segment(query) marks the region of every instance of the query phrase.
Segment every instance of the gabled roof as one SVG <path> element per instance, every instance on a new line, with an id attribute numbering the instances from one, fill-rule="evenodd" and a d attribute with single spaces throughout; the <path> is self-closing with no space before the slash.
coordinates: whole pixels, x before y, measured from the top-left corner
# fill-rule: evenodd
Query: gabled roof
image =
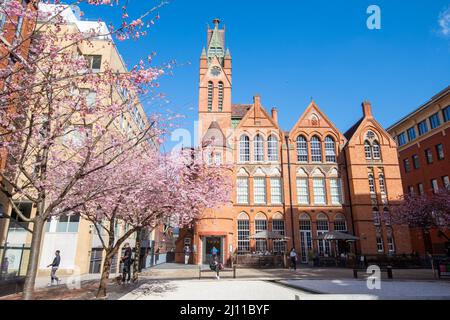
<path id="1" fill-rule="evenodd" d="M 364 117 L 363 117 L 358 121 L 349 129 L 344 133 L 344 137 L 345 136 L 347 140 L 350 140 L 357 130 L 361 124 L 364 119 Z"/>
<path id="2" fill-rule="evenodd" d="M 244 118 L 244 117 L 251 108 L 253 106 L 250 104 L 233 104 L 232 107 L 232 118 Z"/>
<path id="3" fill-rule="evenodd" d="M 207 146 L 226 147 L 227 143 L 226 138 L 217 121 L 212 121 L 208 129 L 202 139 L 202 145 Z"/>

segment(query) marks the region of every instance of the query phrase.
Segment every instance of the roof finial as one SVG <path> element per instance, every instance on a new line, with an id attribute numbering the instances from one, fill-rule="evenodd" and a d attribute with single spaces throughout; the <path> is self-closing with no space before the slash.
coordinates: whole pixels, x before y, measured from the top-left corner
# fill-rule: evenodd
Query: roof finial
<path id="1" fill-rule="evenodd" d="M 220 19 L 217 18 L 213 20 L 214 27 L 217 28 L 218 28 L 218 27 L 220 23 Z"/>

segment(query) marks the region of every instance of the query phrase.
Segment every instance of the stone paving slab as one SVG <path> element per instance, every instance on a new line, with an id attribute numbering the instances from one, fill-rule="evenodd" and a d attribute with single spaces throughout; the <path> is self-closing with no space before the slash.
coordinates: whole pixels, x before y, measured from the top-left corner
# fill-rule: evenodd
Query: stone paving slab
<path id="1" fill-rule="evenodd" d="M 167 281 L 161 280 L 149 281 L 121 298 L 121 300 L 295 300 L 297 296 L 306 294 L 300 290 L 291 288 L 266 281 L 254 280 L 224 280 L 186 280 L 182 281 L 176 280 Z"/>
<path id="2" fill-rule="evenodd" d="M 283 280 L 279 283 L 310 292 L 326 294 L 321 297 L 320 295 L 315 298 L 320 299 L 332 299 L 332 296 L 327 297 L 327 294 L 348 296 L 350 298 L 356 298 L 357 296 L 352 297 L 352 295 L 358 295 L 367 299 L 418 299 L 422 300 L 433 299 L 446 299 L 450 300 L 450 282 L 446 281 L 431 281 L 381 280 L 381 289 L 369 289 L 366 280 L 346 279 L 341 280 Z M 306 299 L 314 299 L 314 296 L 304 297 Z"/>

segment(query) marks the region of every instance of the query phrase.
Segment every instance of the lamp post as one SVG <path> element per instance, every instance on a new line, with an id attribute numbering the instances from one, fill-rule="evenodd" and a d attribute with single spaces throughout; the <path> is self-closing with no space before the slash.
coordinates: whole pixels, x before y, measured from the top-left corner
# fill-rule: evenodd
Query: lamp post
<path id="1" fill-rule="evenodd" d="M 291 177 L 291 171 L 290 154 L 289 137 L 285 134 L 285 139 L 287 151 L 288 177 L 288 184 L 290 203 L 290 208 L 291 222 L 292 242 L 292 247 L 295 248 L 295 243 L 294 222 L 293 205 L 292 198 Z"/>

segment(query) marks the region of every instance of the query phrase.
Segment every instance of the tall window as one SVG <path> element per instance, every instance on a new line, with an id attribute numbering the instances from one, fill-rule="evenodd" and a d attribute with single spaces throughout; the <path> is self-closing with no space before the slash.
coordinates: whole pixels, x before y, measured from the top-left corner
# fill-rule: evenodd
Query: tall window
<path id="1" fill-rule="evenodd" d="M 262 136 L 258 134 L 255 138 L 254 141 L 254 161 L 259 162 L 265 161 L 264 160 L 264 140 Z"/>
<path id="2" fill-rule="evenodd" d="M 391 216 L 388 208 L 384 208 L 383 213 L 383 219 L 384 219 L 386 226 L 391 225 Z"/>
<path id="3" fill-rule="evenodd" d="M 394 239 L 392 234 L 392 230 L 389 235 L 388 233 L 387 239 L 388 247 L 389 254 L 390 253 L 395 253 L 395 246 Z"/>
<path id="4" fill-rule="evenodd" d="M 422 183 L 419 183 L 418 186 L 418 190 L 420 195 L 424 195 L 424 187 Z"/>
<path id="5" fill-rule="evenodd" d="M 338 178 L 331 178 L 330 181 L 330 192 L 331 200 L 332 204 L 337 205 L 341 204 L 342 202 L 342 195 L 341 180 Z"/>
<path id="6" fill-rule="evenodd" d="M 7 19 L 7 17 L 5 13 L 4 12 L 0 12 L 0 31 L 1 31 L 6 23 Z M 10 0 L 3 0 L 1 1 L 0 2 L 0 7 L 3 9 L 0 11 L 5 11 L 3 10 L 7 9 L 8 3 L 12 1 Z"/>
<path id="7" fill-rule="evenodd" d="M 308 160 L 308 154 L 307 141 L 305 137 L 301 135 L 297 137 L 296 145 L 297 143 L 297 160 L 300 162 L 307 162 Z"/>
<path id="8" fill-rule="evenodd" d="M 223 108 L 224 89 L 224 87 L 223 82 L 219 82 L 218 87 L 218 108 L 219 112 L 222 112 Z"/>
<path id="9" fill-rule="evenodd" d="M 250 241 L 248 237 L 250 236 L 250 229 L 249 218 L 247 214 L 243 212 L 238 216 L 237 223 L 238 245 L 237 252 L 240 253 L 245 253 L 250 252 Z"/>
<path id="10" fill-rule="evenodd" d="M 383 253 L 384 252 L 384 248 L 382 236 L 380 233 L 377 233 L 376 240 L 377 247 L 377 251 L 380 253 Z"/>
<path id="11" fill-rule="evenodd" d="M 377 160 L 381 159 L 381 155 L 380 146 L 378 142 L 379 141 L 374 141 L 372 145 L 372 149 L 373 159 Z"/>
<path id="12" fill-rule="evenodd" d="M 240 162 L 249 162 L 250 160 L 250 140 L 248 136 L 244 135 L 242 135 L 240 139 L 239 148 L 240 158 Z"/>
<path id="13" fill-rule="evenodd" d="M 258 213 L 255 219 L 255 231 L 256 233 L 261 232 L 267 230 L 267 219 L 265 215 L 261 213 Z M 265 252 L 267 249 L 267 240 L 263 239 L 256 239 L 256 252 Z"/>
<path id="14" fill-rule="evenodd" d="M 100 72 L 101 68 L 102 60 L 102 56 L 100 55 L 86 55 L 84 56 L 87 61 L 88 68 L 92 70 L 94 72 Z"/>
<path id="15" fill-rule="evenodd" d="M 210 80 L 208 83 L 208 95 L 207 99 L 208 107 L 208 111 L 210 112 L 212 111 L 213 99 L 213 84 Z"/>
<path id="16" fill-rule="evenodd" d="M 432 179 L 431 182 L 432 189 L 434 194 L 438 193 L 439 189 L 438 183 L 437 179 Z"/>
<path id="17" fill-rule="evenodd" d="M 317 220 L 317 234 L 318 236 L 324 233 L 330 232 L 329 231 L 329 226 L 328 219 L 325 214 L 322 213 L 318 215 Z M 330 245 L 329 241 L 325 240 L 318 240 L 318 248 L 319 254 L 324 254 L 329 255 L 330 253 Z"/>
<path id="18" fill-rule="evenodd" d="M 368 160 L 372 159 L 372 155 L 371 146 L 370 142 L 366 140 L 364 144 L 365 156 L 367 160 Z"/>
<path id="19" fill-rule="evenodd" d="M 237 180 L 237 203 L 242 204 L 248 204 L 249 202 L 249 196 L 248 198 L 249 192 L 249 181 L 248 177 L 238 177 Z"/>
<path id="20" fill-rule="evenodd" d="M 312 240 L 311 221 L 308 215 L 303 213 L 300 217 L 299 224 L 300 231 L 301 249 L 301 261 L 304 263 L 308 262 L 308 253 L 313 250 L 312 245 Z"/>
<path id="21" fill-rule="evenodd" d="M 279 234 L 283 236 L 285 235 L 285 225 L 283 217 L 281 214 L 277 214 L 273 217 L 272 224 L 272 231 Z M 273 251 L 277 253 L 280 253 L 285 252 L 285 242 L 281 240 L 274 240 L 273 243 Z"/>
<path id="22" fill-rule="evenodd" d="M 311 158 L 313 162 L 322 162 L 322 152 L 321 143 L 320 139 L 316 136 L 313 136 L 311 139 Z"/>
<path id="23" fill-rule="evenodd" d="M 381 223 L 381 218 L 380 213 L 378 209 L 379 208 L 374 207 L 372 210 L 373 217 L 373 221 L 375 226 L 379 226 Z"/>
<path id="24" fill-rule="evenodd" d="M 407 143 L 406 138 L 406 136 L 404 132 L 403 132 L 397 136 L 398 146 L 402 146 L 406 144 Z"/>
<path id="25" fill-rule="evenodd" d="M 405 159 L 403 160 L 405 172 L 410 172 L 411 170 L 410 162 L 409 159 Z"/>
<path id="26" fill-rule="evenodd" d="M 386 193 L 385 179 L 383 174 L 380 174 L 379 177 L 380 192 L 384 194 L 385 193 Z"/>
<path id="27" fill-rule="evenodd" d="M 443 109 L 443 116 L 444 122 L 446 122 L 450 121 L 450 106 L 447 106 L 447 107 Z"/>
<path id="28" fill-rule="evenodd" d="M 298 204 L 309 204 L 309 193 L 308 178 L 306 177 L 298 177 L 297 180 L 297 196 Z"/>
<path id="29" fill-rule="evenodd" d="M 281 178 L 279 177 L 272 177 L 270 178 L 271 202 L 273 204 L 281 204 L 282 202 L 282 197 Z"/>
<path id="30" fill-rule="evenodd" d="M 326 200 L 325 183 L 325 179 L 321 177 L 314 177 L 313 180 L 314 204 L 326 204 Z"/>
<path id="31" fill-rule="evenodd" d="M 254 203 L 257 204 L 265 204 L 266 202 L 266 192 L 265 177 L 254 177 Z"/>
<path id="32" fill-rule="evenodd" d="M 332 137 L 328 136 L 325 139 L 325 149 L 326 161 L 329 162 L 336 162 L 336 155 L 335 142 Z"/>
<path id="33" fill-rule="evenodd" d="M 278 161 L 278 142 L 277 138 L 273 135 L 270 135 L 268 139 L 268 160 L 271 161 Z"/>
<path id="34" fill-rule="evenodd" d="M 334 230 L 340 232 L 347 232 L 347 225 L 345 217 L 343 214 L 337 214 L 334 221 Z"/>
<path id="35" fill-rule="evenodd" d="M 416 134 L 415 129 L 416 128 L 412 127 L 407 130 L 408 140 L 410 141 L 414 141 L 412 140 L 416 139 Z"/>
<path id="36" fill-rule="evenodd" d="M 369 184 L 369 190 L 371 194 L 375 194 L 376 190 L 375 192 L 375 187 L 374 176 L 371 174 L 370 173 L 368 178 Z"/>
<path id="37" fill-rule="evenodd" d="M 433 157 L 432 150 L 430 149 L 426 149 L 425 151 L 425 155 L 427 164 L 432 164 L 433 162 Z"/>
<path id="38" fill-rule="evenodd" d="M 412 156 L 413 164 L 414 168 L 416 169 L 420 168 L 420 161 L 418 155 L 416 155 L 416 154 Z"/>
<path id="39" fill-rule="evenodd" d="M 429 117 L 429 118 L 431 129 L 434 129 L 440 126 L 441 123 L 440 122 L 439 113 L 436 113 Z"/>
<path id="40" fill-rule="evenodd" d="M 443 160 L 445 158 L 444 149 L 442 144 L 438 144 L 437 146 L 436 144 L 436 151 L 438 156 L 438 160 Z"/>

